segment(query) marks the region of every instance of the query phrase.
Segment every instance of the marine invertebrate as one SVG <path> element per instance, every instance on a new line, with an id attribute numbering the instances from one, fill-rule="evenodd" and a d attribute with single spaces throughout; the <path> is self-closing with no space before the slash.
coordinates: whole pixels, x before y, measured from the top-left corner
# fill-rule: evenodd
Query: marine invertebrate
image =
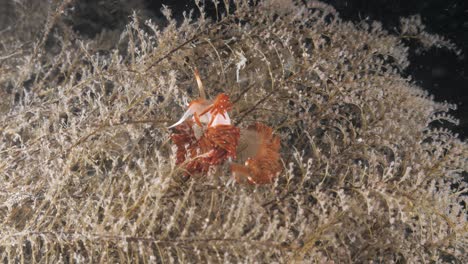
<path id="1" fill-rule="evenodd" d="M 181 165 L 186 169 L 187 174 L 191 175 L 199 173 L 206 173 L 212 165 L 219 165 L 229 158 L 236 158 L 236 148 L 239 137 L 239 129 L 232 125 L 222 124 L 208 127 L 201 136 L 197 137 L 197 135 L 194 131 L 199 128 L 197 123 L 191 120 L 187 120 L 180 125 L 176 127 L 176 132 L 171 135 L 172 140 L 177 147 L 176 159 L 176 164 Z"/>
<path id="2" fill-rule="evenodd" d="M 175 128 L 176 132 L 170 136 L 177 147 L 176 164 L 183 165 L 189 175 L 207 172 L 211 166 L 221 164 L 229 158 L 236 159 L 237 152 L 246 157 L 241 160 L 245 165 L 237 163 L 231 164 L 232 173 L 237 182 L 246 181 L 251 184 L 262 184 L 271 183 L 276 176 L 281 170 L 279 150 L 280 146 L 280 141 L 278 137 L 273 135 L 270 127 L 260 123 L 256 123 L 242 131 L 243 137 L 243 145 L 239 148 L 240 129 L 231 124 L 231 120 L 227 112 L 232 109 L 232 105 L 227 95 L 223 93 L 219 94 L 213 101 L 207 100 L 199 74 L 195 70 L 195 75 L 201 95 L 199 99 L 193 101 L 189 104 L 188 109 L 178 122 L 168 128 Z"/>
<path id="3" fill-rule="evenodd" d="M 208 127 L 213 127 L 219 125 L 231 125 L 231 121 L 227 111 L 230 111 L 232 109 L 232 105 L 227 95 L 223 93 L 219 94 L 213 101 L 207 99 L 204 89 L 197 70 L 195 70 L 194 74 L 197 81 L 198 86 L 200 94 L 200 97 L 190 103 L 187 110 L 179 120 L 167 128 L 172 128 L 180 125 L 189 118 L 193 116 L 193 119 L 200 128 L 203 128 L 203 124 L 207 124 Z"/>
<path id="4" fill-rule="evenodd" d="M 67 24 L 60 21 L 64 13 L 50 11 L 52 21 L 60 22 L 47 37 L 47 45 L 40 45 L 43 38 L 9 41 L 7 35 L 25 33 L 14 28 L 2 34 L 0 86 L 8 106 L 0 115 L 0 255 L 3 262 L 75 262 L 80 263 L 113 262 L 288 263 L 409 263 L 444 262 L 467 263 L 466 183 L 462 182 L 468 168 L 468 145 L 449 131 L 428 126 L 445 120 L 451 105 L 434 102 L 401 73 L 407 63 L 407 50 L 401 39 L 367 20 L 357 25 L 341 21 L 337 15 L 311 1 L 311 8 L 288 4 L 269 4 L 270 0 L 251 7 L 248 0 L 239 2 L 239 8 L 220 23 L 188 17 L 182 25 L 171 21 L 164 29 L 136 18 L 122 34 L 123 48 L 102 51 L 95 48 L 94 40 L 77 40 L 73 34 L 64 34 Z M 186 169 L 192 158 L 208 154 L 216 160 L 209 143 L 219 148 L 235 146 L 220 140 L 233 134 L 217 126 L 232 119 L 232 124 L 242 121 L 234 162 L 244 170 L 235 170 L 241 182 L 262 169 L 249 170 L 248 158 L 262 157 L 257 150 L 262 133 L 245 127 L 256 122 L 267 124 L 282 141 L 281 180 L 261 188 L 244 188 L 237 186 L 218 186 L 222 178 L 204 177 L 198 181 L 178 181 L 175 157 L 167 148 L 168 133 L 182 134 L 180 146 L 186 146 L 179 168 Z M 187 67 L 195 63 L 210 76 L 203 80 L 212 87 L 222 87 L 236 109 L 210 124 L 213 111 L 202 114 L 215 100 L 217 93 L 211 93 L 205 105 L 169 131 L 165 123 L 167 119 L 177 121 L 189 105 L 176 117 L 173 112 L 176 103 L 182 105 Z M 199 157 L 195 166 L 215 167 Z M 219 137 L 208 136 L 212 128 L 220 128 Z M 60 53 L 50 57 L 48 50 L 56 47 Z M 35 1 L 55 5 L 57 1 Z M 229 157 L 219 164 L 228 165 Z"/>
<path id="5" fill-rule="evenodd" d="M 280 145 L 279 137 L 273 135 L 271 128 L 261 123 L 257 123 L 242 131 L 242 144 L 239 145 L 239 156 L 242 156 L 244 160 L 244 165 L 236 163 L 231 164 L 231 169 L 235 180 L 239 182 L 246 181 L 251 184 L 264 184 L 271 183 L 281 170 L 280 157 L 279 151 Z"/>
<path id="6" fill-rule="evenodd" d="M 195 71 L 195 75 L 201 95 L 199 99 L 193 101 L 189 104 L 188 109 L 183 115 L 180 120 L 168 128 L 175 128 L 176 132 L 170 136 L 177 147 L 176 159 L 176 164 L 183 165 L 189 175 L 200 173 L 206 173 L 212 165 L 219 165 L 229 158 L 235 158 L 240 132 L 238 128 L 231 124 L 230 118 L 227 112 L 233 108 L 229 98 L 226 94 L 220 94 L 212 101 L 206 99 L 203 87 L 197 71 Z"/>

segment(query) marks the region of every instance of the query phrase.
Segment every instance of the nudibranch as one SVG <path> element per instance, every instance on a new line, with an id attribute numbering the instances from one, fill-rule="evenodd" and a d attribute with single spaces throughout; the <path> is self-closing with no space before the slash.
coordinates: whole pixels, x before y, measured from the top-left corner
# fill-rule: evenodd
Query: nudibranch
<path id="1" fill-rule="evenodd" d="M 238 182 L 246 181 L 251 184 L 265 184 L 272 183 L 280 172 L 282 168 L 280 161 L 280 156 L 279 152 L 280 146 L 280 140 L 278 136 L 273 135 L 272 128 L 260 123 L 257 123 L 242 131 L 238 152 L 238 157 L 240 161 L 245 163 L 243 165 L 236 163 L 231 164 L 231 168 L 234 178 Z"/>
<path id="2" fill-rule="evenodd" d="M 200 98 L 191 102 L 188 108 L 179 121 L 168 128 L 175 128 L 176 132 L 170 135 L 177 148 L 176 159 L 176 164 L 183 166 L 189 175 L 200 173 L 206 173 L 212 165 L 219 165 L 230 158 L 236 158 L 236 151 L 240 134 L 239 129 L 232 125 L 228 113 L 232 108 L 232 104 L 226 94 L 220 94 L 212 101 L 207 99 L 201 82 L 198 73 L 194 72 L 196 77 L 200 92 Z"/>
<path id="3" fill-rule="evenodd" d="M 168 128 L 174 128 L 175 132 L 170 135 L 177 148 L 176 157 L 176 164 L 184 168 L 188 175 L 206 174 L 211 166 L 220 165 L 229 160 L 234 160 L 241 163 L 231 163 L 231 169 L 234 179 L 238 182 L 247 182 L 251 184 L 265 184 L 272 183 L 282 169 L 280 162 L 280 138 L 274 135 L 272 128 L 260 123 L 255 124 L 242 131 L 232 124 L 228 113 L 232 108 L 232 104 L 226 94 L 221 93 L 213 100 L 207 100 L 202 83 L 196 70 L 195 75 L 200 93 L 200 97 L 189 104 L 187 110 L 178 121 Z"/>

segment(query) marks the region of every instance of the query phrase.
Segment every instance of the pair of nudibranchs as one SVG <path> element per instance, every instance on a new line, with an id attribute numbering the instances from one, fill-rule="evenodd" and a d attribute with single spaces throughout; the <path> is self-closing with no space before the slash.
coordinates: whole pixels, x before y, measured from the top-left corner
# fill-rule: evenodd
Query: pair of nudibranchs
<path id="1" fill-rule="evenodd" d="M 202 83 L 196 70 L 195 75 L 200 92 L 200 97 L 189 104 L 188 109 L 178 121 L 168 128 L 174 128 L 171 138 L 177 148 L 176 163 L 184 169 L 188 175 L 206 174 L 211 167 L 221 165 L 226 161 L 230 161 L 230 166 L 234 179 L 238 182 L 247 182 L 251 184 L 265 184 L 273 182 L 282 169 L 279 152 L 280 146 L 280 138 L 272 134 L 272 128 L 260 123 L 256 123 L 245 129 L 241 129 L 233 125 L 228 113 L 232 108 L 232 104 L 226 94 L 221 93 L 213 100 L 207 100 Z"/>

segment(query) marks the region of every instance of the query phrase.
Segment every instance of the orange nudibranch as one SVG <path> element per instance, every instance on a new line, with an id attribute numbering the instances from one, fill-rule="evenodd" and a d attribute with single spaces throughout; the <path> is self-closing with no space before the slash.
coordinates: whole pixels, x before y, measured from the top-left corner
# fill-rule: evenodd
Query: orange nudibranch
<path id="1" fill-rule="evenodd" d="M 230 111 L 232 109 L 232 105 L 227 94 L 221 93 L 216 97 L 214 101 L 209 100 L 201 98 L 191 102 L 189 105 L 188 109 L 178 121 L 174 124 L 167 128 L 172 128 L 178 126 L 188 119 L 193 116 L 193 120 L 201 127 L 204 126 L 201 124 L 206 124 L 210 127 L 221 125 L 231 125 L 231 121 L 227 111 Z"/>
<path id="2" fill-rule="evenodd" d="M 203 127 L 203 124 L 207 124 L 208 127 L 220 125 L 231 125 L 231 121 L 227 112 L 232 109 L 232 104 L 229 99 L 227 95 L 223 93 L 219 94 L 213 101 L 207 99 L 205 91 L 198 72 L 199 71 L 195 70 L 195 76 L 199 90 L 200 94 L 200 98 L 191 102 L 188 107 L 188 109 L 178 121 L 174 124 L 167 128 L 172 128 L 181 125 L 184 121 L 193 116 L 193 120 L 201 127 Z"/>
<path id="3" fill-rule="evenodd" d="M 176 164 L 180 165 L 186 162 L 185 167 L 187 174 L 192 175 L 198 173 L 206 173 L 212 165 L 219 165 L 229 158 L 236 158 L 236 150 L 240 134 L 239 129 L 232 125 L 227 111 L 231 110 L 232 106 L 227 95 L 221 94 L 216 97 L 214 101 L 210 101 L 202 98 L 194 101 L 189 104 L 189 108 L 184 114 L 180 120 L 169 128 L 175 127 L 176 132 L 170 136 L 177 147 L 176 159 Z M 193 119 L 188 119 L 193 116 Z"/>
<path id="4" fill-rule="evenodd" d="M 244 165 L 236 163 L 230 164 L 234 179 L 238 182 L 246 181 L 251 184 L 265 184 L 272 183 L 282 169 L 280 162 L 280 156 L 279 152 L 280 146 L 280 138 L 272 134 L 272 128 L 260 123 L 256 123 L 248 128 L 247 130 L 241 131 L 241 138 L 239 146 L 238 155 L 239 159 L 244 160 Z"/>
<path id="5" fill-rule="evenodd" d="M 232 104 L 226 94 L 221 93 L 212 101 L 207 99 L 197 70 L 195 74 L 200 92 L 200 98 L 191 102 L 187 110 L 177 122 L 168 128 L 174 128 L 175 132 L 171 134 L 171 138 L 176 146 L 176 164 L 183 166 L 189 176 L 199 173 L 207 173 L 211 166 L 223 164 L 228 159 L 238 159 L 239 163 L 231 163 L 231 169 L 234 179 L 238 182 L 246 181 L 251 184 L 265 184 L 273 182 L 282 169 L 279 152 L 280 146 L 280 138 L 272 134 L 272 128 L 258 122 L 243 131 L 231 124 L 231 120 L 227 112 L 232 109 Z"/>
<path id="6" fill-rule="evenodd" d="M 188 175 L 193 175 L 199 173 L 207 173 L 210 167 L 214 165 L 220 165 L 229 158 L 236 158 L 236 149 L 240 135 L 239 133 L 239 129 L 231 125 L 220 125 L 213 127 L 208 127 L 204 134 L 198 139 L 192 129 L 195 125 L 190 119 L 176 128 L 176 132 L 170 136 L 177 147 L 176 158 L 176 164 L 180 165 L 182 164 Z"/>

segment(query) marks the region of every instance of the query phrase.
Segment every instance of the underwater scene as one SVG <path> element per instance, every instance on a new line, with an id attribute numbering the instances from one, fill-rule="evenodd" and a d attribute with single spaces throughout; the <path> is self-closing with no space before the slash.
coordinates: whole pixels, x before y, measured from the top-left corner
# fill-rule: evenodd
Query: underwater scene
<path id="1" fill-rule="evenodd" d="M 77 1 L 0 0 L 0 262 L 10 263 L 468 263 L 468 229 L 466 208 L 468 191 L 468 4 L 462 0 L 401 1 L 327 0 L 175 0 L 171 1 L 131 0 Z"/>

